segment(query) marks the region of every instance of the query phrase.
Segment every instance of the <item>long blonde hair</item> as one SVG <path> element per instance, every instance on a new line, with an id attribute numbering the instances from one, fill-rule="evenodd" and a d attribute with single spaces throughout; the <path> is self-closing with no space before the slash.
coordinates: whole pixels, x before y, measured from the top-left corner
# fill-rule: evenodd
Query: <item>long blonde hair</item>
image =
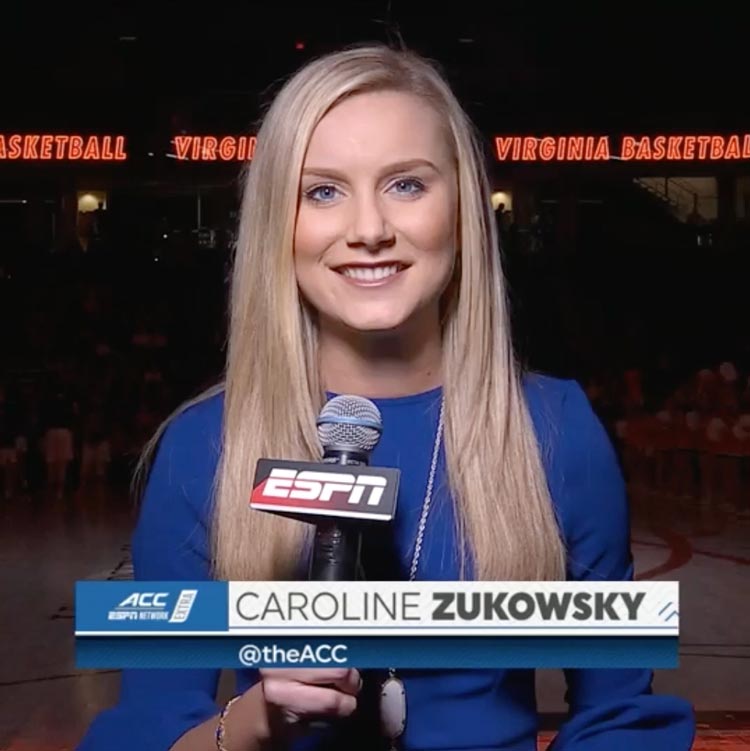
<path id="1" fill-rule="evenodd" d="M 510 338 L 510 322 L 483 157 L 473 127 L 444 79 L 430 63 L 415 55 L 376 45 L 343 50 L 310 63 L 285 83 L 263 120 L 253 161 L 247 171 L 231 289 L 222 450 L 216 481 L 212 535 L 215 577 L 230 580 L 288 579 L 297 577 L 301 552 L 309 543 L 310 525 L 247 509 L 256 461 L 261 457 L 311 459 L 321 457 L 314 419 L 326 399 L 318 372 L 316 323 L 301 300 L 293 267 L 293 240 L 300 178 L 307 145 L 318 122 L 336 103 L 359 93 L 384 90 L 408 92 L 428 102 L 444 120 L 457 165 L 459 190 L 459 223 L 456 274 L 443 307 L 443 391 L 445 402 L 445 445 L 449 485 L 455 501 L 462 577 L 470 561 L 477 579 L 546 580 L 565 578 L 565 555 L 521 381 Z"/>

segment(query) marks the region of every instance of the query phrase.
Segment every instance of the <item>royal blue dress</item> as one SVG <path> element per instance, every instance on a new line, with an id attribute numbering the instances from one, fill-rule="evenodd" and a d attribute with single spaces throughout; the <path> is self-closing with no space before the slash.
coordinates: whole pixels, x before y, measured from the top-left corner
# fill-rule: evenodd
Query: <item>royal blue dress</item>
<path id="1" fill-rule="evenodd" d="M 524 388 L 542 454 L 551 493 L 568 551 L 569 580 L 627 580 L 632 578 L 628 508 L 621 474 L 609 439 L 580 387 L 575 383 L 535 375 L 526 377 Z M 220 442 L 223 400 L 220 395 L 193 407 L 174 420 L 162 440 L 150 476 L 133 542 L 134 578 L 144 580 L 204 580 L 209 578 L 208 509 Z M 404 749 L 484 751 L 535 751 L 538 725 L 533 669 L 491 670 L 399 671 L 407 692 L 407 728 L 401 741 Z M 695 726 L 691 705 L 679 698 L 651 693 L 652 671 L 640 669 L 581 669 L 565 671 L 569 715 L 554 740 L 554 751 L 687 751 L 692 745 Z M 95 718 L 78 751 L 168 751 L 180 736 L 217 713 L 215 699 L 219 670 L 124 670 L 119 703 Z M 402 472 L 396 520 L 387 532 L 366 541 L 364 556 L 368 579 L 406 579 L 428 474 L 439 412 L 441 389 L 406 397 L 374 400 L 383 415 L 384 433 L 370 460 L 373 466 L 398 467 Z M 417 578 L 431 580 L 457 580 L 452 503 L 443 483 L 437 482 Z M 375 749 L 377 733 L 365 698 L 360 716 L 300 740 L 299 749 Z M 237 689 L 243 692 L 258 679 L 255 670 L 237 672 Z M 442 450 L 437 472 L 445 473 Z"/>

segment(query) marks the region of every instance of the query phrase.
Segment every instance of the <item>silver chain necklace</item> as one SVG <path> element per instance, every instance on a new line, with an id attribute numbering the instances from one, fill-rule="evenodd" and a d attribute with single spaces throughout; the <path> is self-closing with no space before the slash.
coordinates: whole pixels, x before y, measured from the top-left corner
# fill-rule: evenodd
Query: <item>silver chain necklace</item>
<path id="1" fill-rule="evenodd" d="M 396 740 L 403 734 L 406 724 L 406 701 L 404 683 L 397 677 L 395 668 L 389 668 L 388 677 L 381 686 L 380 701 L 381 728 L 389 741 L 391 751 L 396 751 Z M 431 505 L 434 484 L 440 448 L 444 427 L 444 399 L 441 404 L 427 485 L 418 526 L 408 581 L 415 581 L 419 565 L 427 522 Z"/>

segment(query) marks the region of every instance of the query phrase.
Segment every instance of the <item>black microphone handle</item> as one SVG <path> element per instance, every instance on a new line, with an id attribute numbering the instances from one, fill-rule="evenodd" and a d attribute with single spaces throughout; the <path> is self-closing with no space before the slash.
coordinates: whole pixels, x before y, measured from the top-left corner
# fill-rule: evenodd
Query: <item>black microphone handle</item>
<path id="1" fill-rule="evenodd" d="M 338 520 L 317 524 L 310 571 L 310 581 L 352 581 L 356 579 L 357 570 L 360 552 L 361 533 Z"/>
<path id="2" fill-rule="evenodd" d="M 332 518 L 328 520 L 323 519 L 317 523 L 309 575 L 310 581 L 354 581 L 357 577 L 361 544 L 361 532 L 346 520 Z M 355 447 L 338 446 L 329 448 L 325 451 L 324 462 L 341 465 L 367 465 L 367 455 Z"/>
<path id="3" fill-rule="evenodd" d="M 317 524 L 313 547 L 309 576 L 309 581 L 356 581 L 360 557 L 361 539 L 361 532 L 352 525 L 349 525 L 343 520 L 333 518 L 326 521 L 322 520 Z M 366 464 L 361 455 L 345 451 L 326 452 L 324 461 L 343 465 L 352 464 Z M 327 731 L 334 726 L 329 718 L 311 718 L 306 724 L 310 730 Z"/>

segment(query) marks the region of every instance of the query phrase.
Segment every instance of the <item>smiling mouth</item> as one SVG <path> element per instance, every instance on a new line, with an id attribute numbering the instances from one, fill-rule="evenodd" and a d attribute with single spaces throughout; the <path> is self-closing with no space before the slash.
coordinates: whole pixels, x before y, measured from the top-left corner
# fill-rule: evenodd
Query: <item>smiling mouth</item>
<path id="1" fill-rule="evenodd" d="M 347 265 L 336 267 L 334 271 L 354 281 L 366 283 L 373 283 L 382 281 L 391 277 L 408 268 L 408 265 L 399 262 L 395 262 L 390 264 L 368 265 Z"/>

